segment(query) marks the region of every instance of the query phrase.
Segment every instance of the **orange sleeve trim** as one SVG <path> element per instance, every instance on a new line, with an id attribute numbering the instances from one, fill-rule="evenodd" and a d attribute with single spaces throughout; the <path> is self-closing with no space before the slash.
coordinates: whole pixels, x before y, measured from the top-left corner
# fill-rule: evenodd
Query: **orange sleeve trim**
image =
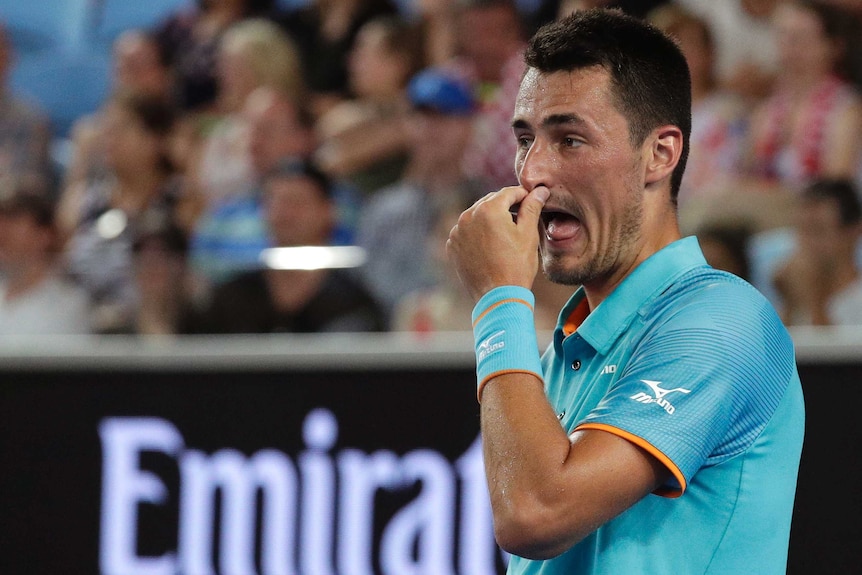
<path id="1" fill-rule="evenodd" d="M 532 375 L 536 377 L 540 382 L 544 383 L 541 375 L 529 370 L 517 369 L 508 369 L 506 370 L 501 370 L 493 373 L 484 378 L 478 385 L 477 392 L 477 399 L 480 404 L 482 395 L 482 394 L 487 383 L 491 380 L 499 376 L 518 373 Z"/>
<path id="2" fill-rule="evenodd" d="M 605 424 L 597 423 L 585 423 L 576 427 L 575 431 L 587 429 L 601 430 L 610 433 L 627 440 L 632 443 L 645 450 L 658 460 L 670 471 L 680 484 L 681 489 L 674 489 L 665 487 L 661 487 L 655 490 L 653 494 L 669 498 L 675 498 L 681 496 L 684 492 L 687 486 L 685 478 L 677 466 L 663 453 L 651 444 L 643 439 L 635 435 L 616 427 Z"/>
<path id="3" fill-rule="evenodd" d="M 533 312 L 533 306 L 527 301 L 523 299 L 517 298 L 508 298 L 498 301 L 491 305 L 480 314 L 472 324 L 474 328 L 484 316 L 494 309 L 504 304 L 509 303 L 518 303 L 522 304 L 526 306 Z"/>

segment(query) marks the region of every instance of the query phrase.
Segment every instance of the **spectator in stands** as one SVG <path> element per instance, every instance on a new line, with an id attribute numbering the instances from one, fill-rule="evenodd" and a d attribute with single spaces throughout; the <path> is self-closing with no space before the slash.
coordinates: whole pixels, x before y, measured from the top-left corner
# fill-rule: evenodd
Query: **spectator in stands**
<path id="1" fill-rule="evenodd" d="M 451 331 L 472 331 L 471 312 L 475 303 L 466 291 L 447 257 L 445 249 L 449 234 L 462 212 L 474 202 L 475 198 L 456 196 L 444 199 L 445 205 L 441 207 L 427 239 L 428 264 L 436 279 L 433 286 L 412 291 L 397 301 L 393 315 L 392 330 L 422 334 Z M 537 333 L 552 331 L 557 323 L 559 311 L 575 290 L 571 287 L 551 282 L 540 273 L 536 278 L 532 288 L 535 297 L 534 314 Z"/>
<path id="2" fill-rule="evenodd" d="M 261 203 L 262 194 L 261 183 L 263 177 L 278 166 L 279 162 L 294 158 L 303 159 L 310 157 L 316 143 L 310 114 L 291 96 L 273 88 L 264 86 L 256 89 L 248 98 L 241 112 L 242 122 L 247 126 L 249 139 L 248 150 L 253 176 L 248 189 L 214 203 L 197 220 L 192 232 L 190 251 L 191 265 L 200 287 L 205 292 L 241 272 L 258 267 L 261 250 L 271 245 Z"/>
<path id="3" fill-rule="evenodd" d="M 321 146 L 316 155 L 316 162 L 332 177 L 352 188 L 362 198 L 399 179 L 407 162 L 408 137 L 404 128 L 404 122 L 409 108 L 406 96 L 406 83 L 421 67 L 421 40 L 414 26 L 395 16 L 382 16 L 366 22 L 359 31 L 348 59 L 348 67 L 351 97 L 337 104 L 316 122 Z"/>
<path id="4" fill-rule="evenodd" d="M 377 300 L 381 302 L 390 318 L 399 300 L 412 291 L 433 286 L 436 282 L 428 251 L 428 237 L 431 233 L 439 210 L 459 194 L 476 199 L 486 190 L 466 176 L 460 161 L 470 140 L 475 103 L 470 86 L 450 72 L 432 68 L 422 71 L 413 78 L 408 86 L 408 94 L 413 110 L 410 120 L 411 158 L 402 180 L 376 193 L 360 210 L 356 243 L 368 251 L 368 261 L 359 271 L 363 280 L 371 289 Z"/>
<path id="5" fill-rule="evenodd" d="M 195 332 L 197 328 L 196 317 L 197 307 L 187 271 L 186 258 L 188 245 L 187 234 L 174 220 L 162 213 L 155 212 L 146 215 L 136 228 L 132 244 L 134 279 L 138 298 L 131 332 L 139 335 L 150 336 L 170 336 Z"/>
<path id="6" fill-rule="evenodd" d="M 14 58 L 14 50 L 5 28 L 0 23 L 0 186 L 11 190 L 19 185 L 28 186 L 32 185 L 44 187 L 53 195 L 56 183 L 50 152 L 52 133 L 48 117 L 36 104 L 12 93 L 9 83 L 9 75 L 12 69 Z"/>
<path id="7" fill-rule="evenodd" d="M 175 94 L 177 106 L 184 112 L 205 112 L 215 107 L 219 88 L 217 73 L 217 55 L 222 35 L 234 24 L 246 18 L 269 16 L 272 12 L 273 0 L 196 0 L 196 6 L 173 13 L 154 31 L 175 72 Z"/>
<path id="8" fill-rule="evenodd" d="M 297 103 L 302 99 L 304 90 L 302 81 L 299 57 L 294 44 L 286 34 L 272 22 L 264 19 L 247 19 L 234 25 L 223 35 L 217 59 L 219 86 L 217 104 L 219 118 L 201 144 L 200 163 L 190 176 L 198 186 L 206 210 L 222 201 L 248 193 L 255 185 L 255 176 L 248 148 L 248 128 L 242 116 L 242 107 L 251 93 L 258 87 L 267 86 L 283 91 Z"/>
<path id="9" fill-rule="evenodd" d="M 383 317 L 377 305 L 367 291 L 342 269 L 308 269 L 298 265 L 296 269 L 260 269 L 243 274 L 217 287 L 210 305 L 202 318 L 202 331 L 217 333 L 268 333 L 283 332 L 300 333 L 378 331 L 384 329 Z M 307 162 L 284 162 L 264 180 L 264 204 L 266 220 L 276 247 L 328 246 L 335 221 L 335 207 L 331 193 L 331 185 L 324 174 Z"/>
<path id="10" fill-rule="evenodd" d="M 86 288 L 94 305 L 94 330 L 101 332 L 129 331 L 136 303 L 131 260 L 131 245 L 135 227 L 145 214 L 155 211 L 173 217 L 184 199 L 180 193 L 182 188 L 170 162 L 168 147 L 175 116 L 173 108 L 162 98 L 137 94 L 121 93 L 113 96 L 105 112 L 105 126 L 104 130 L 107 172 L 103 178 L 93 179 L 67 192 L 62 199 L 58 216 L 64 238 L 68 238 L 65 248 L 66 264 L 70 273 Z"/>
<path id="11" fill-rule="evenodd" d="M 449 63 L 456 53 L 457 37 L 457 0 L 419 0 L 412 5 L 413 10 L 412 17 L 418 27 L 422 43 L 423 62 L 428 66 L 440 67 Z"/>
<path id="12" fill-rule="evenodd" d="M 862 234 L 862 210 L 858 193 L 851 181 L 840 179 L 818 179 L 806 187 L 799 199 L 796 226 L 796 249 L 773 276 L 774 285 L 782 302 L 780 309 L 783 321 L 788 325 L 825 325 L 848 324 L 862 325 L 862 271 L 857 259 L 857 252 Z"/>
<path id="13" fill-rule="evenodd" d="M 708 23 L 715 41 L 716 74 L 719 85 L 724 89 L 743 97 L 749 105 L 753 105 L 769 93 L 780 65 L 776 49 L 775 32 L 772 22 L 776 7 L 784 0 L 725 0 L 719 3 L 712 0 L 674 0 L 679 4 Z"/>
<path id="14" fill-rule="evenodd" d="M 843 30 L 849 16 L 839 9 L 810 0 L 786 0 L 776 9 L 775 21 L 780 61 L 780 70 L 773 93 L 754 111 L 746 157 L 750 159 L 749 172 L 756 179 L 747 186 L 777 186 L 792 193 L 800 191 L 809 181 L 823 177 L 852 179 L 856 177 L 862 155 L 862 98 L 840 75 L 844 51 Z"/>
<path id="15" fill-rule="evenodd" d="M 310 109 L 316 120 L 334 105 L 349 97 L 348 56 L 359 30 L 366 22 L 379 16 L 398 14 L 397 6 L 389 0 L 310 0 L 300 8 L 282 13 L 277 19 L 297 45 L 299 49 L 310 97 Z"/>
<path id="16" fill-rule="evenodd" d="M 133 92 L 170 100 L 173 88 L 172 74 L 169 64 L 155 36 L 143 30 L 132 29 L 121 33 L 114 42 L 112 52 L 112 67 L 111 92 Z M 63 190 L 78 186 L 87 179 L 101 177 L 106 169 L 104 143 L 104 109 L 78 119 L 72 129 L 70 158 L 65 168 L 63 180 Z"/>
<path id="17" fill-rule="evenodd" d="M 853 83 L 857 90 L 862 90 L 862 0 L 820 0 L 825 3 L 834 5 L 844 10 L 849 19 L 847 45 L 845 50 L 847 58 L 847 71 L 848 79 Z"/>
<path id="18" fill-rule="evenodd" d="M 690 71 L 692 87 L 692 123 L 690 151 L 678 198 L 681 211 L 685 210 L 689 201 L 727 192 L 739 172 L 741 160 L 740 153 L 745 134 L 748 110 L 743 100 L 735 94 L 719 87 L 715 72 L 715 50 L 711 30 L 705 21 L 676 4 L 668 3 L 650 12 L 647 18 L 650 22 L 676 39 L 686 58 Z"/>
<path id="19" fill-rule="evenodd" d="M 62 271 L 56 261 L 58 242 L 53 202 L 42 193 L 20 189 L 0 199 L 0 336 L 63 334 L 85 334 L 90 332 L 88 296 L 84 291 L 63 278 Z"/>
<path id="20" fill-rule="evenodd" d="M 577 10 L 585 10 L 593 8 L 615 8 L 639 18 L 646 18 L 650 12 L 658 7 L 669 3 L 669 0 L 547 0 L 540 3 L 540 7 L 537 12 L 536 18 L 538 18 L 537 25 L 568 15 Z"/>
<path id="21" fill-rule="evenodd" d="M 731 273 L 747 281 L 751 282 L 751 265 L 748 253 L 748 242 L 751 235 L 751 229 L 749 225 L 743 222 L 713 222 L 697 231 L 696 235 L 705 258 L 712 267 Z"/>
<path id="22" fill-rule="evenodd" d="M 477 103 L 474 132 L 463 161 L 467 172 L 481 180 L 487 189 L 495 189 L 517 183 L 512 162 L 515 152 L 515 140 L 511 135 L 511 117 L 524 68 L 523 57 L 524 42 L 523 23 L 514 0 L 464 0 L 458 4 L 457 23 L 457 44 L 458 54 L 453 64 L 458 71 L 471 81 Z"/>

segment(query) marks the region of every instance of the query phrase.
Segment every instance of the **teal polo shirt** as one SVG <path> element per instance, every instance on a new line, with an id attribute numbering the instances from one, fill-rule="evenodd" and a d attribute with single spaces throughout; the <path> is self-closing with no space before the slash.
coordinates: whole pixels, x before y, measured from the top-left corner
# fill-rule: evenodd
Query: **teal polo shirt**
<path id="1" fill-rule="evenodd" d="M 583 288 L 577 291 L 562 311 L 554 339 L 542 358 L 547 395 L 565 430 L 596 429 L 618 435 L 646 449 L 671 470 L 671 480 L 557 558 L 540 562 L 512 556 L 508 573 L 554 575 L 785 574 L 789 535 L 804 428 L 804 406 L 792 341 L 773 308 L 757 290 L 739 278 L 708 266 L 694 236 L 672 243 L 641 264 L 589 315 Z"/>

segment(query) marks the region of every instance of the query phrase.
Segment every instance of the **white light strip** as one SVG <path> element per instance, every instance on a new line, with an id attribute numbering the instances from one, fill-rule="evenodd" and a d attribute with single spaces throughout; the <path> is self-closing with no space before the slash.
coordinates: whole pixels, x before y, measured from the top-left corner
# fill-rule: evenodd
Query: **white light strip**
<path id="1" fill-rule="evenodd" d="M 269 248 L 262 251 L 260 257 L 264 265 L 271 269 L 282 270 L 312 270 L 321 269 L 352 268 L 360 266 L 367 260 L 365 249 L 357 246 L 302 246 L 300 247 L 287 247 Z"/>

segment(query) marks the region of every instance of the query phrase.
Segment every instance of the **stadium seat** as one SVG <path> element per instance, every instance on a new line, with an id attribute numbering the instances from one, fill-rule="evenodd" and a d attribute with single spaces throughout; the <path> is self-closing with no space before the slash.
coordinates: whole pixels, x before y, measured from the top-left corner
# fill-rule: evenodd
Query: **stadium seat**
<path id="1" fill-rule="evenodd" d="M 72 51 L 78 48 L 86 39 L 91 0 L 0 0 L 0 19 L 4 24 L 18 53 L 27 54 L 59 50 Z"/>
<path id="2" fill-rule="evenodd" d="M 110 68 L 110 55 L 99 51 L 82 50 L 72 52 L 62 51 L 42 52 L 34 54 L 23 54 L 18 57 L 11 73 L 10 81 L 13 91 L 32 98 L 49 114 L 55 136 L 59 138 L 66 137 L 74 121 L 80 116 L 95 111 L 107 96 L 109 88 Z"/>
<path id="3" fill-rule="evenodd" d="M 100 0 L 95 3 L 93 14 L 93 28 L 92 39 L 95 43 L 105 46 L 110 46 L 118 35 L 125 30 L 136 28 L 150 28 L 158 24 L 171 14 L 195 6 L 195 0 Z"/>

